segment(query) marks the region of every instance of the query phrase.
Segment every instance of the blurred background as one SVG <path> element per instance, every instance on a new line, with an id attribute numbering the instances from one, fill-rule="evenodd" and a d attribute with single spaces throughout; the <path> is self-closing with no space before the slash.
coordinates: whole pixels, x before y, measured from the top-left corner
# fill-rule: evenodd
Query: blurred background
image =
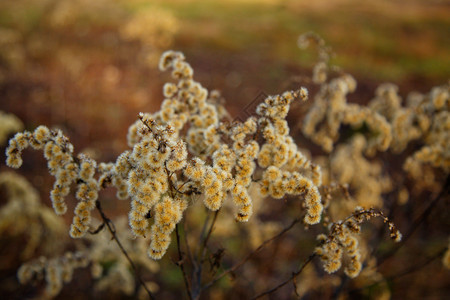
<path id="1" fill-rule="evenodd" d="M 32 130 L 40 124 L 62 129 L 71 140 L 77 152 L 86 152 L 100 161 L 112 161 L 126 148 L 126 131 L 140 112 L 155 112 L 163 99 L 162 85 L 169 80 L 169 74 L 161 73 L 157 68 L 159 56 L 164 51 L 170 49 L 182 51 L 193 68 L 196 80 L 209 90 L 220 90 L 232 115 L 237 116 L 241 109 L 263 94 L 274 94 L 303 85 L 314 91 L 314 87 L 309 80 L 317 55 L 315 49 L 302 50 L 297 47 L 297 37 L 310 30 L 320 35 L 332 50 L 331 63 L 354 75 L 358 82 L 357 92 L 349 98 L 362 104 L 373 97 L 375 88 L 382 82 L 396 82 L 402 96 L 413 90 L 427 92 L 434 86 L 446 83 L 450 77 L 450 0 L 376 0 L 369 1 L 347 0 L 223 0 L 219 1 L 187 0 L 146 1 L 142 0 L 0 0 L 0 111 L 16 114 L 23 121 L 26 129 Z M 24 160 L 25 164 L 18 172 L 26 176 L 39 191 L 43 202 L 49 203 L 48 195 L 53 179 L 43 173 L 46 166 L 41 154 L 26 151 Z M 5 145 L 0 146 L 0 171 L 6 170 L 4 153 Z"/>
<path id="2" fill-rule="evenodd" d="M 400 93 L 405 94 L 411 90 L 428 91 L 432 86 L 445 83 L 450 76 L 450 2 L 435 0 L 406 0 L 384 1 L 329 0 L 305 1 L 258 0 L 198 1 L 187 0 L 157 1 L 131 0 L 18 0 L 14 1 L 0 0 L 0 109 L 15 114 L 25 122 L 27 128 L 33 128 L 39 124 L 61 127 L 71 137 L 77 149 L 91 146 L 110 159 L 124 149 L 125 131 L 140 111 L 155 111 L 162 100 L 162 85 L 169 77 L 156 69 L 160 53 L 168 49 L 183 51 L 195 71 L 196 80 L 209 89 L 217 89 L 222 92 L 232 113 L 236 114 L 240 106 L 250 102 L 262 92 L 272 94 L 307 83 L 303 78 L 311 74 L 310 69 L 317 60 L 316 50 L 300 50 L 295 43 L 299 35 L 309 31 L 318 33 L 334 51 L 331 63 L 354 75 L 359 83 L 357 98 L 362 102 L 370 99 L 376 86 L 382 82 L 390 81 L 400 85 Z"/>

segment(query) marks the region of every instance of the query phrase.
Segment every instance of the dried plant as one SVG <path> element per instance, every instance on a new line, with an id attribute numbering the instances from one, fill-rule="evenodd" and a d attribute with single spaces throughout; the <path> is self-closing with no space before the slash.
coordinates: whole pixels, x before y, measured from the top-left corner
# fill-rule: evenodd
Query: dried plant
<path id="1" fill-rule="evenodd" d="M 71 206 L 65 202 L 72 190 L 77 200 L 69 233 L 76 241 L 79 251 L 62 253 L 24 264 L 17 273 L 21 283 L 46 278 L 46 297 L 57 296 L 65 282 L 69 282 L 75 269 L 90 266 L 98 290 L 117 288 L 129 295 L 143 293 L 154 299 L 158 285 L 140 274 L 146 269 L 149 275 L 158 271 L 158 260 L 164 259 L 171 244 L 176 244 L 177 260 L 175 264 L 180 268 L 188 297 L 196 300 L 225 276 L 233 274 L 269 244 L 276 244 L 299 223 L 317 234 L 316 248 L 292 276 L 264 292 L 255 294 L 257 298 L 275 292 L 291 281 L 295 283 L 307 273 L 315 276 L 310 263 L 318 256 L 326 272 L 333 273 L 345 265 L 344 274 L 353 279 L 367 268 L 364 278 L 384 279 L 376 270 L 376 258 L 370 250 L 368 239 L 360 234 L 362 223 L 376 217 L 383 219 L 394 242 L 401 242 L 402 235 L 385 213 L 385 195 L 401 191 L 404 199 L 428 190 L 437 195 L 430 208 L 444 195 L 447 187 L 441 188 L 443 175 L 448 177 L 450 168 L 450 114 L 449 85 L 437 87 L 425 95 L 412 94 L 404 107 L 394 85 L 381 85 L 367 106 L 347 102 L 347 95 L 356 89 L 356 79 L 341 72 L 333 78 L 329 64 L 330 50 L 318 36 L 309 34 L 299 39 L 299 46 L 312 41 L 319 46 L 319 61 L 314 70 L 313 81 L 321 86 L 302 124 L 303 134 L 323 148 L 327 155 L 312 157 L 297 145 L 286 118 L 292 104 L 306 105 L 309 94 L 305 87 L 265 98 L 257 107 L 255 114 L 240 122 L 231 119 L 217 91 L 209 91 L 193 78 L 194 71 L 181 52 L 167 51 L 160 58 L 159 69 L 170 72 L 173 80 L 163 86 L 164 100 L 159 111 L 151 113 L 139 113 L 138 118 L 129 128 L 127 138 L 129 149 L 120 154 L 114 162 L 98 162 L 86 154 L 75 154 L 74 148 L 62 131 L 40 126 L 33 131 L 18 132 L 9 142 L 6 152 L 8 167 L 19 168 L 22 164 L 22 152 L 28 147 L 43 151 L 50 174 L 56 178 L 50 196 L 56 215 L 65 215 Z M 227 240 L 237 223 L 247 223 L 237 227 L 247 231 L 251 244 L 248 255 L 227 267 L 223 260 L 228 250 L 224 248 L 211 249 L 209 243 L 213 236 Z M 395 188 L 393 177 L 381 163 L 379 153 L 405 153 L 404 171 L 415 186 L 409 190 L 405 184 Z M 109 187 L 117 188 L 116 198 L 129 203 L 128 222 L 123 217 L 111 221 L 102 207 L 101 191 Z M 36 199 L 33 206 L 15 214 L 36 220 L 40 211 L 47 211 Z M 294 217 L 288 226 L 274 220 L 264 221 L 261 214 L 270 214 L 272 210 L 283 211 L 283 218 Z M 122 33 L 132 38 L 145 38 L 133 28 L 133 22 L 148 22 L 149 16 L 142 16 L 128 24 Z M 110 255 L 114 263 L 105 274 L 102 263 Z M 404 238 L 409 237 L 429 211 L 425 211 Z M 408 144 L 419 141 L 420 149 L 406 152 Z M 189 222 L 185 219 L 195 219 L 206 210 L 206 221 Z M 259 280 L 257 272 L 246 269 L 255 281 Z M 97 222 L 91 215 L 94 210 L 101 216 Z M 8 221 L 5 214 L 1 219 L 2 224 Z M 448 250 L 443 263 L 448 265 Z M 134 287 L 139 283 L 144 292 Z M 5 206 L 1 212 L 13 210 Z M 107 242 L 111 238 L 116 245 Z"/>

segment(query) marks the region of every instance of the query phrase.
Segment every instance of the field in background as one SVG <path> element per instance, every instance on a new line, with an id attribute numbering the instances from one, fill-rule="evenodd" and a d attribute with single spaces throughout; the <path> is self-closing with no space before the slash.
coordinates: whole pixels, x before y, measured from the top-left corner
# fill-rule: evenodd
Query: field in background
<path id="1" fill-rule="evenodd" d="M 295 48 L 295 37 L 306 31 L 313 31 L 322 36 L 335 51 L 336 57 L 334 62 L 348 71 L 376 79 L 400 81 L 417 76 L 432 79 L 445 79 L 449 76 L 450 55 L 450 3 L 446 1 L 359 1 L 355 0 L 281 1 L 182 1 L 162 1 L 157 5 L 170 9 L 182 24 L 179 34 L 179 43 L 182 47 L 204 50 L 245 54 L 249 57 L 262 57 L 275 60 L 280 63 L 307 66 L 312 54 L 302 53 Z"/>

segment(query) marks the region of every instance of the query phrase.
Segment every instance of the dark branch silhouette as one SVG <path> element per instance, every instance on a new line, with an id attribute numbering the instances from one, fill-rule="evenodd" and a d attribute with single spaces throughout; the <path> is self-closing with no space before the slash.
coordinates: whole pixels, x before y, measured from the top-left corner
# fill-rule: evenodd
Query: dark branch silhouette
<path id="1" fill-rule="evenodd" d="M 130 264 L 135 274 L 135 276 L 143 287 L 147 293 L 150 299 L 155 299 L 153 295 L 146 285 L 142 278 L 141 277 L 136 266 L 121 243 L 116 234 L 116 231 L 113 223 L 105 214 L 101 207 L 101 203 L 98 199 L 96 202 L 96 207 L 103 221 L 103 224 L 105 224 L 108 230 L 111 234 L 112 235 L 112 239 L 116 242 L 120 249 Z"/>

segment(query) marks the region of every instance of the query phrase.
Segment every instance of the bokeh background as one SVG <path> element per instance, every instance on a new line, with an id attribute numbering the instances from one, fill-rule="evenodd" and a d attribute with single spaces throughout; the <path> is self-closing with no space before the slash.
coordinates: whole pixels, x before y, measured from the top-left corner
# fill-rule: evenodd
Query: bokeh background
<path id="1" fill-rule="evenodd" d="M 77 152 L 86 152 L 100 161 L 114 160 L 126 147 L 126 134 L 128 126 L 136 119 L 138 113 L 157 111 L 163 98 L 162 86 L 170 77 L 157 69 L 159 54 L 168 49 L 183 51 L 194 70 L 196 80 L 210 90 L 220 90 L 232 115 L 236 116 L 262 94 L 274 94 L 303 85 L 314 91 L 315 87 L 310 82 L 311 69 L 317 60 L 317 53 L 314 49 L 302 50 L 297 47 L 297 39 L 300 34 L 311 31 L 320 35 L 332 50 L 331 63 L 354 75 L 358 82 L 358 91 L 349 97 L 353 101 L 364 103 L 373 98 L 375 87 L 384 82 L 396 83 L 402 96 L 413 90 L 428 92 L 431 87 L 448 82 L 450 75 L 450 0 L 376 0 L 369 1 L 347 0 L 223 0 L 219 1 L 195 0 L 146 1 L 142 0 L 0 0 L 0 110 L 17 115 L 30 131 L 40 124 L 62 129 L 70 138 Z M 42 201 L 49 203 L 48 195 L 53 179 L 45 174 L 45 163 L 41 154 L 26 151 L 23 166 L 18 172 L 26 177 L 40 191 Z M 434 283 L 440 290 L 447 281 L 438 276 L 436 283 L 429 282 L 429 277 L 418 278 L 428 282 L 432 291 Z M 5 145 L 0 146 L 0 171 L 6 170 L 4 152 Z M 432 294 L 421 288 L 422 295 L 439 298 L 442 293 Z M 21 262 L 7 265 L 12 268 L 2 273 L 12 277 L 11 270 Z M 124 207 L 110 208 L 112 214 L 119 213 Z M 295 113 L 290 118 L 291 125 L 298 121 Z M 2 252 L 2 261 L 8 258 L 8 251 Z"/>

